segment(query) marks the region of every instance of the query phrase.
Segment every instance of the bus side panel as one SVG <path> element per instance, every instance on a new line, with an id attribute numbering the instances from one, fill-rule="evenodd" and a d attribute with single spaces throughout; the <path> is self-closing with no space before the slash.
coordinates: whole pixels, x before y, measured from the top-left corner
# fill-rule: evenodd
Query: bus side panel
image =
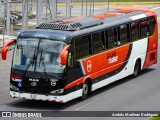
<path id="1" fill-rule="evenodd" d="M 102 87 L 113 82 L 121 79 L 132 74 L 133 74 L 134 68 L 135 63 L 138 58 L 142 59 L 141 60 L 141 63 L 143 66 L 144 62 L 144 61 L 146 57 L 146 53 L 148 45 L 148 38 L 145 38 L 134 42 L 129 45 L 130 46 L 129 49 L 125 49 L 125 46 L 122 46 L 117 49 L 117 51 L 122 50 L 122 49 L 126 51 L 121 52 L 121 56 L 125 56 L 127 57 L 126 58 L 126 59 L 120 63 L 115 65 L 110 68 L 107 68 L 100 71 L 100 78 L 101 80 L 97 88 L 97 89 Z M 108 72 L 111 68 L 114 69 L 113 71 Z M 126 54 L 127 52 L 128 55 L 126 56 Z M 94 84 L 93 86 L 95 86 Z"/>
<path id="2" fill-rule="evenodd" d="M 110 73 L 110 72 L 114 71 L 119 68 L 119 65 L 117 64 L 123 63 L 126 59 L 127 58 L 130 47 L 130 44 L 126 44 L 128 45 L 124 45 L 124 46 L 119 48 L 115 48 L 111 50 L 97 54 L 90 57 L 86 58 L 82 60 L 84 68 L 84 70 L 87 76 L 88 75 L 89 75 L 98 71 L 103 70 L 107 68 L 106 73 Z M 105 73 L 102 72 L 100 75 L 100 76 Z"/>
<path id="3" fill-rule="evenodd" d="M 126 48 L 126 45 L 122 46 L 116 49 L 118 50 L 115 50 L 119 52 L 119 56 L 117 56 L 122 58 L 123 56 L 123 60 L 119 62 L 119 63 L 115 65 L 100 71 L 101 75 L 101 80 L 105 80 L 99 84 L 99 87 L 105 86 L 105 85 L 113 82 L 122 78 L 123 75 L 127 76 L 129 73 L 120 74 L 118 73 L 121 73 L 122 70 L 124 70 L 127 64 L 130 57 L 132 48 L 132 44 L 128 44 Z M 111 69 L 114 71 L 109 71 L 109 69 Z"/>
<path id="4" fill-rule="evenodd" d="M 130 44 L 128 44 L 121 47 L 113 49 L 105 52 L 103 52 L 99 54 L 86 58 L 82 60 L 84 71 L 85 75 L 87 75 L 91 76 L 92 82 L 94 85 L 92 87 L 92 91 L 98 88 L 101 86 L 96 80 L 101 81 L 114 75 L 121 71 L 125 66 L 126 62 L 125 64 L 124 61 L 128 60 L 129 56 L 130 56 L 130 52 L 132 48 L 132 45 Z M 94 77 L 92 77 L 94 72 L 98 74 L 94 74 Z"/>

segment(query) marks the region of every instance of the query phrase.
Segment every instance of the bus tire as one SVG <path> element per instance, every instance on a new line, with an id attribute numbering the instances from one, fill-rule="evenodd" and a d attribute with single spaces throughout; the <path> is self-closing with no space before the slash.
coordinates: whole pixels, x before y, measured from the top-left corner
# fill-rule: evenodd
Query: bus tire
<path id="1" fill-rule="evenodd" d="M 141 63 L 140 59 L 137 59 L 134 67 L 134 71 L 132 75 L 133 78 L 137 77 L 140 71 L 141 66 L 140 61 Z"/>
<path id="2" fill-rule="evenodd" d="M 83 83 L 82 90 L 82 96 L 80 98 L 81 100 L 85 100 L 88 96 L 89 92 L 89 85 L 88 81 L 86 81 Z"/>

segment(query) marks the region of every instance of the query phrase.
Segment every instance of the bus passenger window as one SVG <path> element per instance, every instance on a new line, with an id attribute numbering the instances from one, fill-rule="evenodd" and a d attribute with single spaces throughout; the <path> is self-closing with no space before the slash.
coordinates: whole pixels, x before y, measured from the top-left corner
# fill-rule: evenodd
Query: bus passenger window
<path id="1" fill-rule="evenodd" d="M 93 48 L 94 54 L 98 53 L 102 51 L 103 51 L 104 47 L 104 42 L 103 37 L 104 33 L 103 32 L 100 32 L 92 34 L 92 38 Z"/>
<path id="2" fill-rule="evenodd" d="M 115 47 L 116 45 L 117 47 L 117 35 L 116 28 L 113 28 L 106 31 L 106 37 L 107 43 L 106 41 L 107 45 L 107 48 L 110 49 Z"/>
<path id="3" fill-rule="evenodd" d="M 75 58 L 76 60 L 84 57 L 89 55 L 90 53 L 91 55 L 91 48 L 90 50 L 91 46 L 91 37 L 92 36 L 88 35 L 86 36 L 75 38 Z"/>
<path id="4" fill-rule="evenodd" d="M 128 33 L 128 29 L 126 28 L 128 28 L 126 24 L 124 25 L 120 25 L 119 30 L 119 41 L 118 45 L 122 45 L 127 43 L 129 40 L 127 39 L 129 39 L 128 35 L 129 37 Z"/>
<path id="5" fill-rule="evenodd" d="M 139 34 L 138 36 L 139 31 L 138 33 L 139 29 L 138 31 L 139 26 L 138 28 L 139 25 L 137 21 L 133 22 L 131 24 L 131 37 L 132 41 L 134 41 L 138 40 L 138 39 Z"/>
<path id="6" fill-rule="evenodd" d="M 156 23 L 156 21 L 154 17 L 150 17 L 149 22 L 149 28 L 150 36 L 152 36 L 153 35 Z"/>
<path id="7" fill-rule="evenodd" d="M 142 20 L 140 23 L 140 34 L 141 38 L 145 38 L 145 37 L 149 36 L 149 31 L 148 20 Z"/>

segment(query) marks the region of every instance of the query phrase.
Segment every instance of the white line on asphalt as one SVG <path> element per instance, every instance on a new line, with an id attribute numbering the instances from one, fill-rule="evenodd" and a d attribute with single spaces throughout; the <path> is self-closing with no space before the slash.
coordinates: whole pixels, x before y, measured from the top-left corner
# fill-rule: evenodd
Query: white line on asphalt
<path id="1" fill-rule="evenodd" d="M 151 10 L 153 10 L 160 9 L 160 5 L 159 7 L 152 8 Z"/>
<path id="2" fill-rule="evenodd" d="M 96 99 L 95 100 L 88 103 L 74 110 L 77 111 L 89 105 L 90 104 L 91 104 L 97 101 L 98 100 L 102 99 L 104 97 L 100 97 Z M 110 93 L 105 96 L 108 96 L 112 93 Z"/>

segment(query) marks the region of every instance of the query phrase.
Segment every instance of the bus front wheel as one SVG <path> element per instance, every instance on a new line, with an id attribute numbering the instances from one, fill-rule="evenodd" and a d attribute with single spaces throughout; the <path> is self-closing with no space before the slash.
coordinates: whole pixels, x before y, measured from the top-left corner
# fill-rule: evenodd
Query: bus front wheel
<path id="1" fill-rule="evenodd" d="M 86 99 L 89 93 L 89 85 L 87 81 L 83 83 L 82 92 L 81 100 L 82 100 Z"/>

